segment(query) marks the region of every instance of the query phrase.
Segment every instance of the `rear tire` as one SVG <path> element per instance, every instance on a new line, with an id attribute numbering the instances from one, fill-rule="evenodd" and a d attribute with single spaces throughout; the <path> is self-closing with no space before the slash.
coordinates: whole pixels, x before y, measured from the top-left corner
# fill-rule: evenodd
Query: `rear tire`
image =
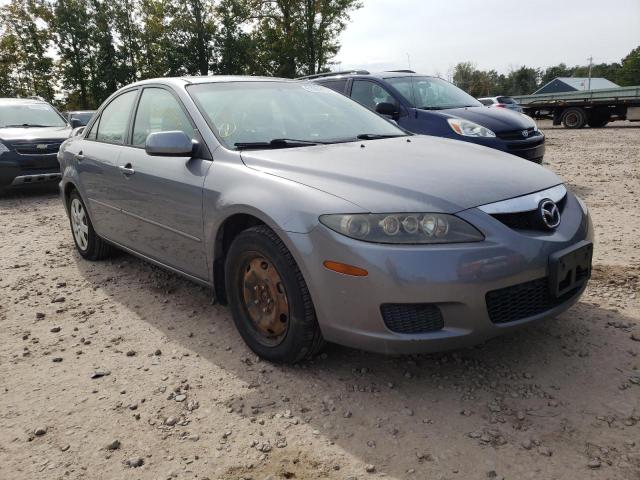
<path id="1" fill-rule="evenodd" d="M 578 129 L 583 127 L 586 123 L 587 119 L 585 111 L 581 108 L 576 107 L 572 107 L 565 110 L 562 114 L 561 120 L 564 127 L 570 129 Z"/>
<path id="2" fill-rule="evenodd" d="M 303 277 L 293 257 L 280 238 L 268 227 L 261 225 L 244 230 L 234 240 L 225 259 L 225 286 L 234 322 L 242 338 L 257 355 L 273 362 L 294 363 L 311 357 L 318 353 L 324 344 L 311 298 Z"/>
<path id="3" fill-rule="evenodd" d="M 68 203 L 69 216 L 70 224 L 75 245 L 77 250 L 83 258 L 94 261 L 103 259 L 108 257 L 112 251 L 112 247 L 96 234 L 93 228 L 88 212 L 84 203 L 78 192 L 74 189 L 69 196 Z"/>

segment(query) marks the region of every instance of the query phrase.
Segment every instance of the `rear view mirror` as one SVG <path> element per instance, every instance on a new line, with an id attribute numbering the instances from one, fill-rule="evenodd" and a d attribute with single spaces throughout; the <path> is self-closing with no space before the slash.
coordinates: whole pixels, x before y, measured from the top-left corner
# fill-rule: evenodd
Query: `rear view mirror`
<path id="1" fill-rule="evenodd" d="M 70 124 L 73 129 L 77 128 L 82 126 L 82 122 L 78 118 L 72 117 L 70 120 Z"/>
<path id="2" fill-rule="evenodd" d="M 395 104 L 385 102 L 381 102 L 376 105 L 376 112 L 383 115 L 391 117 L 395 119 L 399 116 L 399 110 L 398 106 L 394 105 Z"/>
<path id="3" fill-rule="evenodd" d="M 149 134 L 145 143 L 145 150 L 149 155 L 160 156 L 178 156 L 183 157 L 187 156 L 191 157 L 196 143 L 182 131 L 166 131 L 164 132 L 157 132 Z"/>
<path id="4" fill-rule="evenodd" d="M 82 135 L 84 133 L 85 127 L 86 126 L 83 126 L 72 129 L 71 137 L 78 136 Z"/>

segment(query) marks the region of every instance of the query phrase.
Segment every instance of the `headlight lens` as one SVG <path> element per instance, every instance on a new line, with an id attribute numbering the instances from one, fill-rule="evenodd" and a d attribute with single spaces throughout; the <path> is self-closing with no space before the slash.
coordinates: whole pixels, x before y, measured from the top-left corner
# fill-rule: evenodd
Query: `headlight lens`
<path id="1" fill-rule="evenodd" d="M 473 122 L 467 120 L 451 118 L 447 120 L 450 126 L 454 132 L 460 135 L 470 137 L 482 137 L 489 138 L 496 137 L 495 133 L 488 129 L 480 125 Z"/>
<path id="2" fill-rule="evenodd" d="M 393 213 L 391 214 L 340 214 L 322 215 L 319 219 L 322 224 L 335 231 L 348 237 L 368 242 L 394 244 L 431 244 L 475 242 L 484 240 L 484 236 L 474 227 L 465 221 L 453 215 L 434 213 Z"/>
<path id="3" fill-rule="evenodd" d="M 9 150 L 1 141 L 0 143 L 0 156 L 7 152 L 9 152 Z"/>

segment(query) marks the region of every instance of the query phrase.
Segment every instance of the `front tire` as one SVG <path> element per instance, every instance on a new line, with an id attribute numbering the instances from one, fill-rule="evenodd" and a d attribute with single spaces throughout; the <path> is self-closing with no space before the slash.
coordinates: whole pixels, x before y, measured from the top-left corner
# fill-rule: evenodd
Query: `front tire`
<path id="1" fill-rule="evenodd" d="M 317 321 L 313 304 L 304 279 L 292 255 L 277 235 L 268 227 L 261 225 L 244 230 L 235 238 L 226 257 L 225 266 L 225 286 L 234 322 L 242 338 L 257 355 L 274 362 L 294 363 L 314 356 L 324 344 Z"/>
<path id="2" fill-rule="evenodd" d="M 94 261 L 103 259 L 108 257 L 113 248 L 95 233 L 88 212 L 84 203 L 78 192 L 74 189 L 69 196 L 68 204 L 70 224 L 75 245 L 77 250 L 83 258 Z"/>

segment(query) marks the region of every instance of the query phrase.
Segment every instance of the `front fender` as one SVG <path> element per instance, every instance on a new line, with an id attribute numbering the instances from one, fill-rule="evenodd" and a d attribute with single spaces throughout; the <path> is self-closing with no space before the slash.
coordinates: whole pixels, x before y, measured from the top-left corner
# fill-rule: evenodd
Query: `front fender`
<path id="1" fill-rule="evenodd" d="M 288 238 L 289 233 L 308 233 L 319 224 L 318 216 L 328 213 L 355 213 L 364 212 L 362 208 L 341 198 L 305 185 L 252 169 L 240 162 L 218 160 L 213 162 L 205 180 L 203 196 L 203 223 L 206 252 L 209 265 L 213 268 L 214 259 L 219 258 L 219 252 L 215 251 L 218 232 L 226 220 L 234 215 L 243 214 L 255 217 L 275 231 L 291 251 L 293 246 Z M 292 251 L 293 256 L 299 263 L 298 253 Z"/>

